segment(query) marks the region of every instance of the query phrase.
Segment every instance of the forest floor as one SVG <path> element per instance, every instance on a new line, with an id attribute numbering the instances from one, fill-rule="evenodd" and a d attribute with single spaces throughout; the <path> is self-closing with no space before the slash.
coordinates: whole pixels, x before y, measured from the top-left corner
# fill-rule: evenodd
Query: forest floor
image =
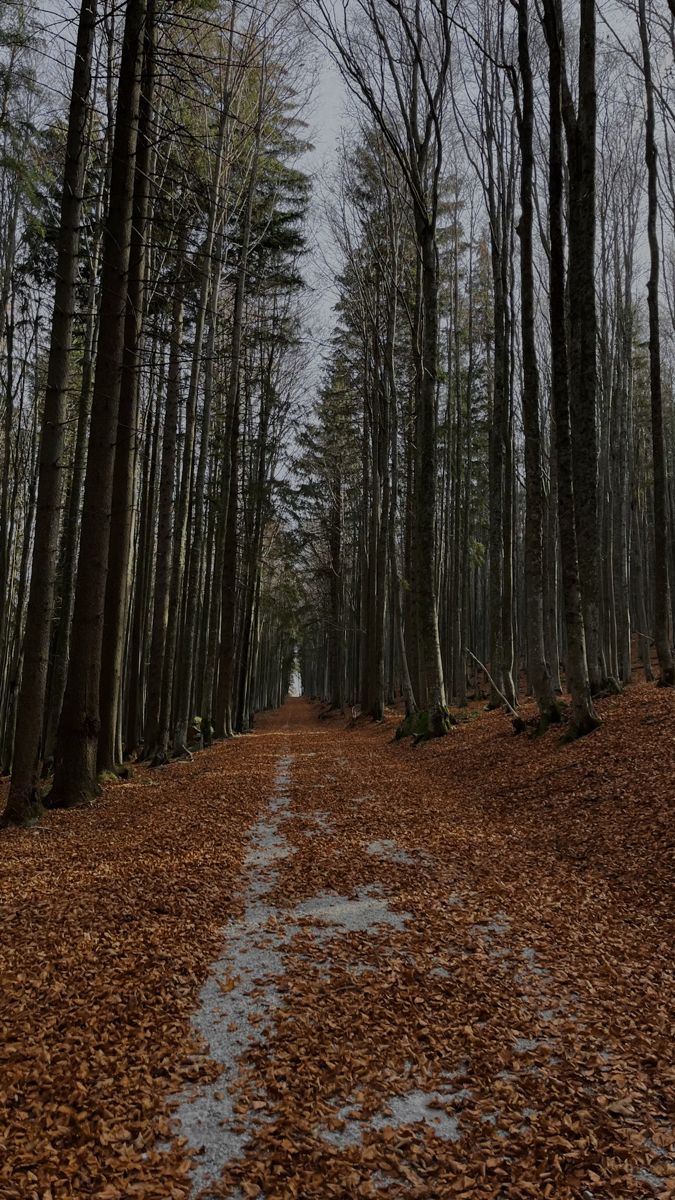
<path id="1" fill-rule="evenodd" d="M 189 1196 L 302 1200 L 369 1197 L 614 1199 L 675 1197 L 674 933 L 675 821 L 675 695 L 644 684 L 602 703 L 603 726 L 587 739 L 561 747 L 556 735 L 515 738 L 504 714 L 473 711 L 444 741 L 418 747 L 392 741 L 393 717 L 383 725 L 318 719 L 318 709 L 298 700 L 259 720 L 257 732 L 154 772 L 138 768 L 129 782 L 109 786 L 94 809 L 48 815 L 36 830 L 5 832 L 0 851 L 0 1197 L 15 1200 L 181 1200 Z"/>

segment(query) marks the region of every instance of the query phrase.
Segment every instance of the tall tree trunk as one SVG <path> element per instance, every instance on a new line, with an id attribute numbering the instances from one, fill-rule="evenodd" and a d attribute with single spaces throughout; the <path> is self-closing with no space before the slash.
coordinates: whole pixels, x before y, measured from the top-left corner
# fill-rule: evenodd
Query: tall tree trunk
<path id="1" fill-rule="evenodd" d="M 562 106 L 563 69 L 561 33 L 558 11 L 558 0 L 544 0 L 544 22 L 549 54 L 549 201 L 551 346 L 552 356 L 552 395 L 555 424 L 559 523 L 561 545 L 562 575 L 567 641 L 566 676 L 572 702 L 571 734 L 581 736 L 593 730 L 599 723 L 591 698 L 587 664 L 584 625 L 579 582 L 574 509 L 574 494 L 565 308 L 565 264 L 563 218 L 563 173 Z"/>
<path id="2" fill-rule="evenodd" d="M 26 625 L 23 673 L 17 708 L 17 732 L 13 756 L 14 770 L 4 821 L 25 822 L 38 807 L 38 783 L 41 767 L 41 748 L 51 623 L 53 615 L 63 477 L 68 378 L 70 363 L 86 154 L 86 135 L 90 102 L 91 68 L 96 22 L 96 0 L 83 0 L 80 12 L 68 126 L 57 253 L 56 281 L 45 402 L 42 423 L 36 527 Z"/>
<path id="3" fill-rule="evenodd" d="M 144 757 L 154 757 L 160 749 L 160 723 L 166 635 L 168 626 L 174 520 L 174 490 L 177 450 L 177 435 L 180 400 L 180 362 L 183 340 L 184 305 L 182 276 L 183 264 L 184 242 L 181 238 L 177 256 L 178 279 L 174 293 L 166 400 L 160 473 L 153 615 L 147 682 L 147 692 L 144 728 Z"/>
<path id="4" fill-rule="evenodd" d="M 595 18 L 595 0 L 580 0 L 578 97 L 576 117 L 563 66 L 563 98 L 562 109 L 568 148 L 569 189 L 569 258 L 572 265 L 568 279 L 570 318 L 570 411 L 573 463 L 575 518 L 580 583 L 590 686 L 594 695 L 606 684 L 608 674 L 603 660 L 600 636 L 600 568 L 602 549 L 599 531 L 597 399 L 597 325 L 595 283 L 595 244 L 596 210 L 595 196 L 597 107 L 595 72 L 596 41 Z"/>
<path id="5" fill-rule="evenodd" d="M 99 791 L 96 774 L 98 737 L 100 729 L 99 688 L 110 527 L 114 460 L 111 452 L 116 436 L 123 353 L 141 67 L 146 0 L 130 0 L 127 6 L 119 83 L 108 217 L 104 234 L 101 291 L 101 317 L 94 384 L 78 569 L 73 621 L 78 634 L 72 646 L 63 708 L 59 725 L 52 804 L 66 805 L 93 798 Z"/>
<path id="6" fill-rule="evenodd" d="M 114 467 L 111 532 L 106 593 L 100 688 L 101 730 L 98 747 L 98 770 L 114 771 L 119 764 L 117 738 L 125 640 L 125 618 L 127 613 L 138 435 L 138 413 L 141 377 L 141 351 L 145 304 L 147 218 L 150 192 L 152 153 L 153 100 L 155 65 L 155 0 L 148 0 L 145 30 L 144 58 L 141 88 L 130 250 L 128 299 L 125 322 L 124 350 Z"/>
<path id="7" fill-rule="evenodd" d="M 667 480 L 664 433 L 658 288 L 660 276 L 660 259 L 657 227 L 658 217 L 658 184 L 653 81 L 645 0 L 638 0 L 639 21 L 646 103 L 645 150 L 648 188 L 648 234 L 650 261 L 648 288 L 650 384 L 652 437 L 654 544 L 654 633 L 660 672 L 659 685 L 675 686 L 675 665 L 671 644 L 668 557 Z"/>
<path id="8" fill-rule="evenodd" d="M 106 135 L 105 155 L 107 166 L 107 179 L 96 200 L 93 245 L 91 253 L 90 278 L 86 306 L 86 317 L 77 418 L 77 428 L 59 557 L 59 585 L 56 606 L 56 629 L 52 636 L 44 729 L 43 773 L 54 760 L 58 724 L 62 708 L 68 670 L 80 535 L 80 523 L 89 431 L 94 364 L 99 322 L 98 299 L 98 277 L 102 243 L 103 215 L 109 190 L 110 138 L 113 132 L 110 128 Z"/>
<path id="9" fill-rule="evenodd" d="M 217 732 L 227 737 L 232 736 L 232 707 L 234 680 L 237 557 L 238 551 L 240 399 L 240 370 L 249 249 L 251 234 L 254 195 L 257 181 L 262 129 L 265 70 L 264 62 L 261 66 L 261 75 L 255 143 L 241 228 L 241 242 L 233 308 L 228 409 L 232 414 L 229 454 L 229 492 L 223 554 L 223 573 L 222 580 L 220 668 Z"/>
<path id="10" fill-rule="evenodd" d="M 194 526 L 188 559 L 187 576 L 188 601 L 177 675 L 176 718 L 174 732 L 174 745 L 176 750 L 186 749 L 194 664 L 194 646 L 197 610 L 197 586 L 203 546 L 204 514 L 204 491 L 210 432 L 212 387 L 205 387 L 200 448 L 194 487 Z M 224 101 L 218 136 L 206 240 L 202 252 L 202 273 L 194 343 L 188 408 L 191 412 L 196 405 L 198 388 L 202 367 L 202 351 L 207 313 L 211 313 L 209 330 L 214 331 L 221 275 L 221 252 L 214 257 L 219 222 L 222 218 L 221 199 L 221 181 L 228 113 L 228 101 Z M 187 531 L 188 512 L 182 514 L 183 523 L 179 534 L 184 541 Z M 186 457 L 193 454 L 194 436 L 190 445 L 186 442 Z"/>
<path id="11" fill-rule="evenodd" d="M 543 529 L 543 489 L 539 400 L 539 378 L 535 334 L 535 307 L 533 253 L 534 91 L 530 57 L 528 0 L 518 0 L 518 48 L 522 95 L 522 105 L 518 120 L 521 160 L 520 192 L 521 212 L 518 230 L 521 248 L 521 327 L 523 370 L 523 414 L 526 487 L 525 574 L 527 618 L 528 674 L 543 726 L 560 718 L 554 696 L 544 648 Z"/>
<path id="12" fill-rule="evenodd" d="M 423 666 L 429 714 L 429 730 L 434 736 L 447 732 L 447 711 L 439 635 L 435 580 L 436 458 L 436 403 L 438 332 L 438 286 L 436 244 L 433 226 L 416 214 L 416 223 L 418 244 L 421 257 L 421 276 L 423 327 L 422 334 L 422 373 L 417 414 L 418 476 L 416 490 L 416 516 L 419 613 L 419 624 L 423 655 Z"/>

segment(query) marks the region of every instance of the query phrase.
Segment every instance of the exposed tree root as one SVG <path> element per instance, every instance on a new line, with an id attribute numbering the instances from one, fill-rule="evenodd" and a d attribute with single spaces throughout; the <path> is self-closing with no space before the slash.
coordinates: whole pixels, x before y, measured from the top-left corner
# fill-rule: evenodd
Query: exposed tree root
<path id="1" fill-rule="evenodd" d="M 588 714 L 582 722 L 576 723 L 572 721 L 561 737 L 561 743 L 566 744 L 586 736 L 594 731 L 601 726 L 602 722 L 600 717 L 595 714 Z"/>
<path id="2" fill-rule="evenodd" d="M 95 788 L 83 787 L 68 793 L 60 792 L 56 796 L 52 790 L 47 794 L 43 802 L 44 808 L 50 811 L 61 810 L 67 810 L 91 807 L 95 804 L 102 791 L 101 787 L 97 784 Z"/>

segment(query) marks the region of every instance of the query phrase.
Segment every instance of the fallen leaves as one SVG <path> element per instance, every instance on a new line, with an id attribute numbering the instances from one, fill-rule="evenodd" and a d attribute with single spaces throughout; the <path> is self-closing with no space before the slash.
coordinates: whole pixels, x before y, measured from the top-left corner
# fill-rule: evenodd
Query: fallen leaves
<path id="1" fill-rule="evenodd" d="M 593 738 L 561 748 L 552 734 L 538 740 L 513 739 L 507 718 L 491 712 L 458 727 L 453 738 L 416 750 L 390 743 L 391 726 L 318 724 L 302 701 L 260 722 L 260 734 L 206 751 L 191 764 L 109 788 L 95 809 L 49 815 L 42 830 L 3 834 L 0 1021 L 0 1191 L 1 1200 L 128 1200 L 186 1200 L 190 1192 L 189 1147 L 171 1134 L 170 1097 L 219 1076 L 191 1035 L 190 1017 L 210 965 L 222 952 L 222 929 L 238 912 L 248 830 L 269 797 L 280 747 L 292 749 L 292 812 L 283 829 L 296 852 L 278 863 L 277 916 L 320 894 L 348 895 L 371 886 L 407 924 L 321 938 L 309 920 L 285 946 L 275 1025 L 243 1056 L 235 1103 L 238 1119 L 258 1118 L 255 1137 L 221 1182 L 223 1197 L 238 1187 L 249 1200 L 347 1200 L 351 1197 L 495 1200 L 675 1198 L 673 916 L 675 699 L 669 691 L 640 686 L 603 703 L 603 726 Z M 406 1099 L 419 1093 L 430 1098 L 425 1115 L 402 1121 Z M 388 841 L 407 853 L 408 862 L 367 853 L 367 845 Z M 456 1121 L 459 1140 L 440 1136 L 434 1121 Z M 237 988 L 237 977 L 227 973 L 216 981 L 225 994 Z"/>
<path id="2" fill-rule="evenodd" d="M 206 752 L 178 775 L 168 767 L 160 780 L 138 768 L 132 782 L 106 788 L 103 799 L 92 809 L 50 814 L 36 831 L 13 831 L 2 834 L 3 873 L 0 882 L 0 1197 L 4 1200 L 71 1200 L 85 1196 L 105 1200 L 184 1200 L 190 1194 L 189 1159 L 185 1145 L 172 1144 L 168 1099 L 188 1080 L 198 1080 L 213 1072 L 190 1033 L 190 1018 L 209 965 L 222 948 L 222 925 L 234 911 L 248 828 L 269 788 L 272 759 L 252 765 L 239 742 Z M 228 781 L 227 799 L 222 796 L 224 776 Z"/>
<path id="3" fill-rule="evenodd" d="M 226 1171 L 221 1194 L 228 1197 L 244 1181 L 259 1200 L 299 1194 L 305 1200 L 352 1197 L 469 1197 L 474 1200 L 641 1198 L 657 1195 L 647 1177 L 668 1187 L 673 1164 L 672 1049 L 665 1032 L 673 1022 L 672 958 L 667 950 L 672 930 L 672 844 L 674 742 L 632 732 L 647 704 L 675 712 L 674 697 L 637 687 L 603 706 L 604 723 L 598 738 L 561 749 L 553 736 L 534 741 L 512 739 L 506 719 L 490 713 L 460 728 L 455 738 L 415 751 L 388 742 L 390 731 L 364 724 L 346 734 L 334 726 L 289 728 L 295 816 L 284 828 L 297 851 L 282 863 L 275 900 L 288 910 L 326 890 L 347 897 L 365 886 L 379 887 L 391 908 L 411 914 L 405 929 L 334 935 L 327 946 L 307 926 L 288 946 L 283 1004 L 269 1040 L 246 1054 L 240 1084 L 243 1097 L 264 1096 L 267 1115 L 247 1153 Z M 425 1122 L 373 1124 L 389 1098 L 441 1088 L 450 1073 L 456 1093 L 445 1105 L 430 1104 Z M 386 840 L 427 861 L 412 865 L 366 854 L 366 846 Z M 460 1141 L 445 1140 L 434 1131 L 433 1114 L 440 1108 L 457 1115 Z M 586 788 L 608 803 L 586 805 Z M 648 775 L 650 807 L 642 799 Z"/>

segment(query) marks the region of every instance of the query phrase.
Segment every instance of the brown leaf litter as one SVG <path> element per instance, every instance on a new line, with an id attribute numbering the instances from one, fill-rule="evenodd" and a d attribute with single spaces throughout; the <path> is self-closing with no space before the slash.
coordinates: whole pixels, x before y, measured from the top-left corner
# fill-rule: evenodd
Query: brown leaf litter
<path id="1" fill-rule="evenodd" d="M 286 942 L 274 1018 L 244 1054 L 235 1086 L 236 1110 L 254 1131 L 241 1157 L 227 1167 L 216 1194 L 277 1200 L 376 1197 L 617 1200 L 675 1197 L 673 1018 L 673 868 L 675 864 L 675 695 L 640 684 L 602 703 L 603 726 L 588 739 L 562 747 L 553 731 L 541 739 L 514 738 L 506 715 L 474 713 L 445 740 L 418 748 L 390 741 L 394 724 L 317 722 L 317 710 L 300 700 L 259 721 L 258 733 L 207 751 L 195 759 L 109 788 L 93 810 L 49 815 L 39 831 L 3 834 L 0 1090 L 0 1196 L 20 1200 L 183 1198 L 190 1193 L 190 1149 L 170 1134 L 170 1096 L 219 1075 L 195 1043 L 189 1020 L 210 965 L 223 951 L 221 929 L 242 911 L 242 869 L 248 831 L 270 800 L 278 756 L 289 753 L 291 803 L 282 828 L 293 853 L 275 863 L 272 900 L 294 933 Z M 224 975 L 220 990 L 236 994 L 237 974 Z"/>

